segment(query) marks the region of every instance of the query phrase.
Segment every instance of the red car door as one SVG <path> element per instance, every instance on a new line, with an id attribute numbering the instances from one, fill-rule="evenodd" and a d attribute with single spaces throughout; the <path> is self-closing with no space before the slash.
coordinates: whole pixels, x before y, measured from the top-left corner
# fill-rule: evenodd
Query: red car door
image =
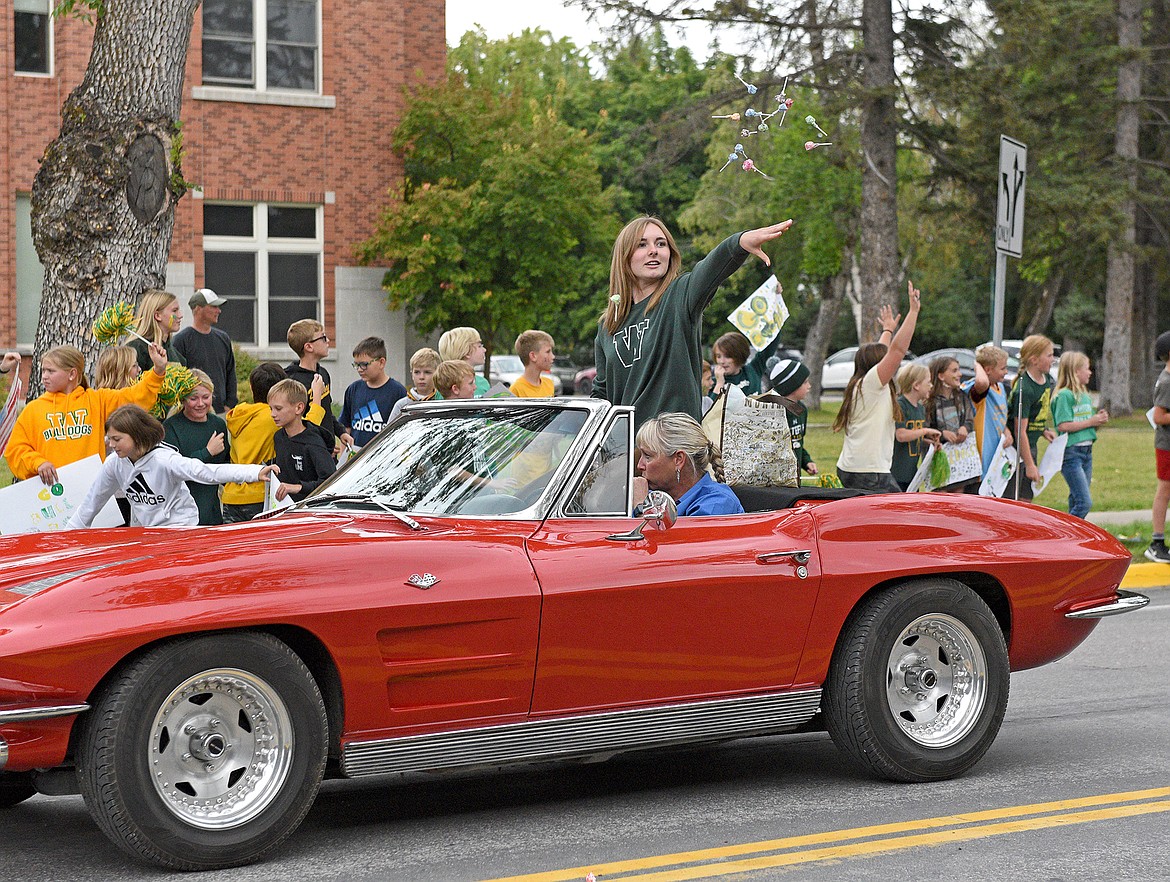
<path id="1" fill-rule="evenodd" d="M 533 715 L 776 689 L 791 685 L 800 660 L 820 580 L 813 522 L 807 511 L 793 510 L 759 514 L 681 518 L 670 528 L 647 524 L 642 541 L 612 541 L 605 537 L 627 531 L 639 521 L 630 518 L 566 517 L 548 519 L 528 541 L 528 550 L 543 593 L 538 659 L 532 709 Z M 811 552 L 803 565 L 791 553 Z"/>

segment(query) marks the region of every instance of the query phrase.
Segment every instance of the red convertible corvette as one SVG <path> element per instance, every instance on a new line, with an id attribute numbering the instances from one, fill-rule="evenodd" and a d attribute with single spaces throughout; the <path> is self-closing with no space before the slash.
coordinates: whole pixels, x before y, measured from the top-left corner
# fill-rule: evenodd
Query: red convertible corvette
<path id="1" fill-rule="evenodd" d="M 1084 641 L 1098 618 L 1143 606 L 1147 599 L 1118 589 L 1130 555 L 1115 539 L 1085 521 L 1025 504 L 960 495 L 856 495 L 850 491 L 737 488 L 748 514 L 675 519 L 668 504 L 631 518 L 632 414 L 599 400 L 571 399 L 448 402 L 414 406 L 306 501 L 266 519 L 223 527 L 90 530 L 0 539 L 0 807 L 11 807 L 35 793 L 81 792 L 97 823 L 123 850 L 163 866 L 194 871 L 260 860 L 295 829 L 311 806 L 323 775 L 350 777 L 587 757 L 666 745 L 825 728 L 843 751 L 874 774 L 897 781 L 939 780 L 964 773 L 988 751 L 1005 714 L 1010 672 L 1054 661 Z"/>

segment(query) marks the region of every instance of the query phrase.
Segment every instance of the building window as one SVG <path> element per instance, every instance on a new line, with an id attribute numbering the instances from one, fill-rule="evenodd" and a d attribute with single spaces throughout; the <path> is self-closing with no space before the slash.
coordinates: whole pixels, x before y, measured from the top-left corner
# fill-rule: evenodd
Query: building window
<path id="1" fill-rule="evenodd" d="M 202 13 L 203 29 L 202 57 L 203 83 L 259 90 L 319 91 L 320 7 L 318 0 L 205 0 Z"/>
<path id="2" fill-rule="evenodd" d="M 218 324 L 236 343 L 264 347 L 284 345 L 288 326 L 305 318 L 322 320 L 323 260 L 322 216 L 318 207 L 205 203 L 203 209 L 204 284 L 226 299 Z"/>
<path id="3" fill-rule="evenodd" d="M 16 199 L 16 343 L 22 347 L 33 347 L 38 324 L 44 278 L 44 271 L 33 243 L 31 223 L 31 201 L 29 195 L 17 194 Z"/>
<path id="4" fill-rule="evenodd" d="M 50 74 L 51 17 L 50 0 L 15 0 L 14 9 L 14 27 L 15 69 L 17 73 Z"/>

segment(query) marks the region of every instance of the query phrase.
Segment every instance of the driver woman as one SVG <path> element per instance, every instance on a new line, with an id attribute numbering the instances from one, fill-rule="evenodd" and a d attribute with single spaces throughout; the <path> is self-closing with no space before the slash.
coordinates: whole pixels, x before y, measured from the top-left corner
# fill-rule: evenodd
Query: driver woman
<path id="1" fill-rule="evenodd" d="M 635 480 L 635 499 L 644 498 L 646 488 L 665 491 L 676 501 L 678 516 L 694 516 L 743 513 L 744 509 L 732 489 L 724 483 L 723 461 L 717 446 L 708 439 L 695 419 L 686 413 L 669 412 L 647 420 L 637 432 L 636 443 L 639 453 L 637 468 L 642 477 Z M 707 470 L 708 464 L 713 468 L 717 480 L 713 480 Z"/>

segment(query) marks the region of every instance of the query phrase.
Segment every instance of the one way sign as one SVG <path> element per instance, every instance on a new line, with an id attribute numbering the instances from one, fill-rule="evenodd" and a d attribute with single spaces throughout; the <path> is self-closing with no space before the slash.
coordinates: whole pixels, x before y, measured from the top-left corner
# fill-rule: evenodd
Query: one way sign
<path id="1" fill-rule="evenodd" d="M 1027 153 L 1027 146 L 1001 134 L 998 188 L 997 214 L 995 238 L 997 251 L 1018 258 L 1022 256 L 1024 205 Z"/>

